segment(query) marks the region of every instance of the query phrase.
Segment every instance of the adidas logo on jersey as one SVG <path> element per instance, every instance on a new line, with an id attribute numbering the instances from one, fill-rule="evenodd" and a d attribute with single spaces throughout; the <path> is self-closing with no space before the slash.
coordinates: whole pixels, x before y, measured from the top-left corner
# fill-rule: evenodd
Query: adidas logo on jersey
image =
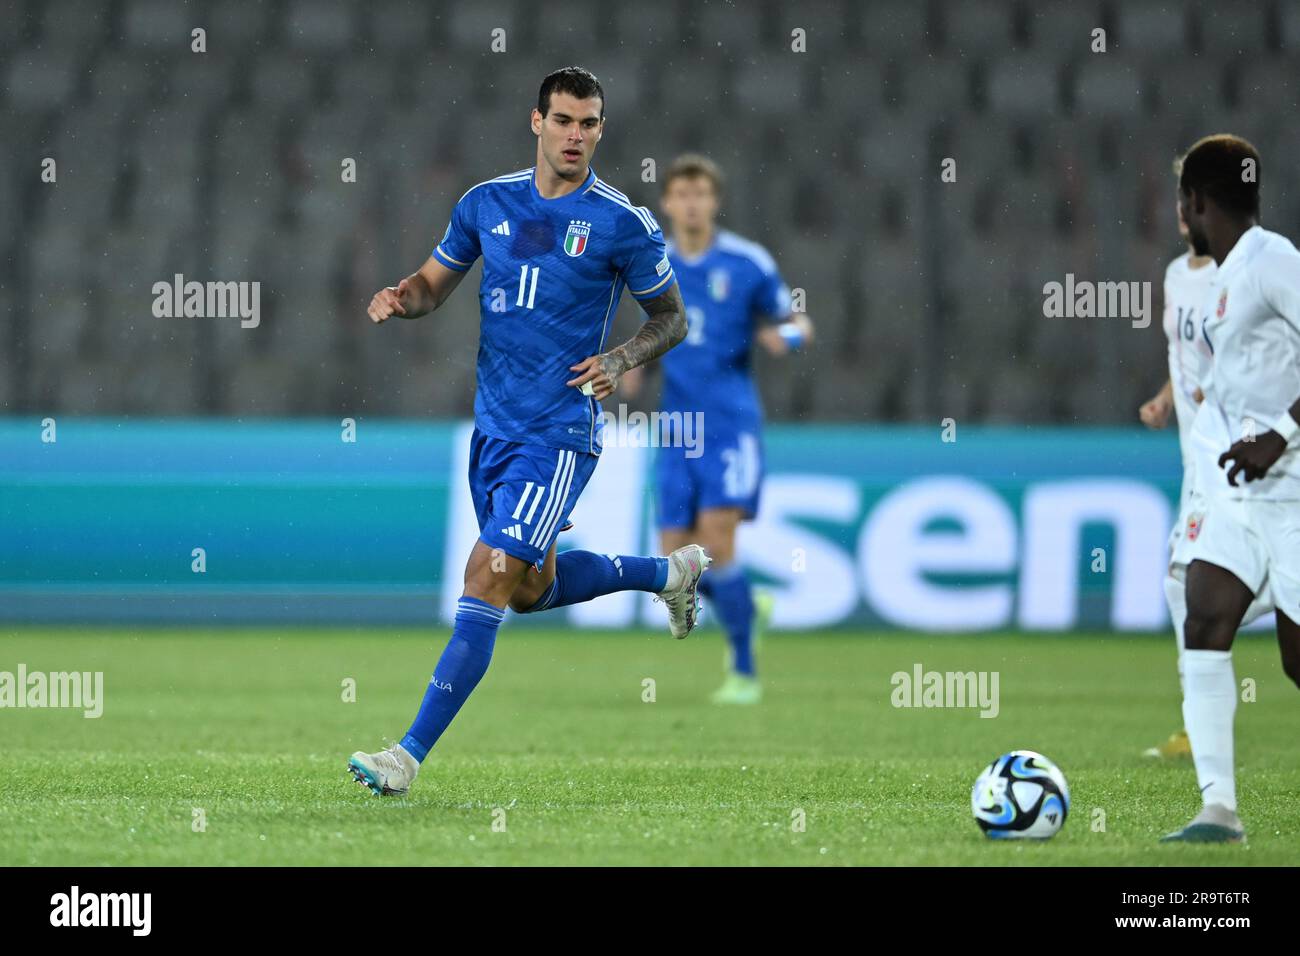
<path id="1" fill-rule="evenodd" d="M 490 230 L 491 233 L 497 235 L 507 236 L 511 235 L 509 221 L 507 219 Z"/>
<path id="2" fill-rule="evenodd" d="M 522 528 L 520 524 L 515 524 L 515 525 L 508 527 L 502 529 L 502 533 L 517 540 L 522 540 Z"/>

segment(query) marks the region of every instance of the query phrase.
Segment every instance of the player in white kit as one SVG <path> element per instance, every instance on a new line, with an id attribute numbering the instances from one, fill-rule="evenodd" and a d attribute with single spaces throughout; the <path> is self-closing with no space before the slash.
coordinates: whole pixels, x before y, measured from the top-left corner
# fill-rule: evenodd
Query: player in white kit
<path id="1" fill-rule="evenodd" d="M 1185 517 L 1186 595 L 1183 665 L 1184 715 L 1204 807 L 1187 826 L 1162 838 L 1166 841 L 1242 842 L 1246 834 L 1237 813 L 1233 755 L 1233 725 L 1238 693 L 1231 658 L 1233 640 L 1256 596 L 1270 592 L 1276 607 L 1277 632 L 1284 673 L 1300 685 L 1300 432 L 1300 254 L 1287 238 L 1258 226 L 1260 159 L 1254 147 L 1238 137 L 1218 134 L 1198 141 L 1183 159 L 1179 188 L 1180 209 L 1195 253 L 1211 255 L 1217 264 L 1201 318 L 1201 332 L 1213 357 L 1199 377 L 1203 397 L 1191 435 L 1193 476 L 1202 501 Z"/>
<path id="2" fill-rule="evenodd" d="M 1185 586 L 1188 515 L 1201 511 L 1200 493 L 1196 490 L 1190 442 L 1193 422 L 1202 397 L 1199 385 L 1201 375 L 1205 373 L 1213 356 L 1201 332 L 1201 310 L 1217 267 L 1211 255 L 1197 255 L 1189 241 L 1188 250 L 1167 265 L 1163 286 L 1163 329 L 1167 339 L 1168 379 L 1159 392 L 1139 408 L 1139 418 L 1148 428 L 1161 429 L 1167 425 L 1171 412 L 1176 416 L 1183 473 L 1178 515 L 1169 536 L 1170 562 L 1163 586 L 1176 639 L 1178 675 L 1181 687 L 1183 672 L 1183 627 L 1186 615 Z M 1158 758 L 1191 757 L 1191 749 L 1185 729 L 1178 730 L 1161 745 L 1144 750 L 1144 756 Z M 1246 624 L 1272 609 L 1266 590 L 1252 605 L 1246 616 Z M 1188 228 L 1176 206 L 1179 235 L 1188 241 Z M 1181 174 L 1181 158 L 1174 166 L 1175 175 Z"/>
<path id="3" fill-rule="evenodd" d="M 1189 442 L 1192 423 L 1200 398 L 1198 377 L 1202 354 L 1208 359 L 1209 353 L 1200 334 L 1200 308 L 1216 266 L 1211 256 L 1198 256 L 1189 246 L 1188 251 L 1168 264 L 1163 281 L 1163 327 L 1167 340 L 1168 378 L 1161 390 L 1139 409 L 1139 418 L 1149 429 L 1165 428 L 1171 414 L 1176 416 L 1183 473 L 1178 516 L 1169 538 L 1171 558 L 1181 537 L 1194 484 Z M 1182 677 L 1183 627 L 1186 611 L 1184 588 L 1186 567 L 1171 560 L 1164 582 L 1165 594 L 1175 634 L 1180 684 Z M 1145 751 L 1145 756 L 1158 757 L 1190 756 L 1190 747 L 1185 730 L 1178 730 L 1163 744 Z M 1179 214 L 1178 223 L 1180 235 L 1187 240 L 1187 227 Z"/>

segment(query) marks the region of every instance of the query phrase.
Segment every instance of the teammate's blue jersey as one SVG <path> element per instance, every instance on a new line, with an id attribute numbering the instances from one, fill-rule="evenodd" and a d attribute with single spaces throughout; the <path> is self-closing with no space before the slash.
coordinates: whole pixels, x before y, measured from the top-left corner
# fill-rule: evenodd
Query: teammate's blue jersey
<path id="1" fill-rule="evenodd" d="M 659 226 L 648 211 L 599 179 L 593 169 L 578 190 L 549 201 L 538 194 L 531 168 L 475 185 L 457 203 L 446 232 L 432 254 L 440 263 L 456 271 L 467 271 L 480 255 L 485 260 L 480 288 L 481 324 L 475 403 L 476 427 L 484 434 L 509 441 L 598 454 L 600 449 L 600 411 L 595 400 L 565 383 L 576 375 L 569 367 L 604 350 L 610 324 L 625 285 L 638 300 L 663 294 L 674 278 Z"/>
<path id="2" fill-rule="evenodd" d="M 685 340 L 662 357 L 664 385 L 661 403 L 665 411 L 704 412 L 706 429 L 715 433 L 725 424 L 725 431 L 757 429 L 762 407 L 751 374 L 751 351 L 756 320 L 781 321 L 791 313 L 790 294 L 771 256 L 759 245 L 722 229 L 718 231 L 711 246 L 697 257 L 685 258 L 669 242 L 668 254 L 686 309 L 689 331 Z"/>

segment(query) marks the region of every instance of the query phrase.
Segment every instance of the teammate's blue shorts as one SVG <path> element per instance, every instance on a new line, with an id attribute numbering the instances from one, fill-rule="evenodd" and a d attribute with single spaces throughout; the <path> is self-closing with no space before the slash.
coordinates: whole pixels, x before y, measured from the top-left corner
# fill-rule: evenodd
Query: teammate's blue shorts
<path id="1" fill-rule="evenodd" d="M 655 475 L 658 527 L 663 528 L 688 528 L 693 526 L 700 511 L 721 508 L 740 508 L 746 519 L 754 518 L 758 511 L 764 468 L 764 458 L 759 433 L 755 430 L 706 435 L 699 457 L 690 457 L 691 449 L 680 447 L 659 448 L 656 453 Z"/>
<path id="2" fill-rule="evenodd" d="M 594 471 L 599 456 L 584 453 L 508 441 L 483 434 L 476 427 L 471 438 L 468 474 L 472 499 L 480 529 L 480 539 L 486 544 L 540 568 L 557 535 L 566 525 L 569 515 Z"/>

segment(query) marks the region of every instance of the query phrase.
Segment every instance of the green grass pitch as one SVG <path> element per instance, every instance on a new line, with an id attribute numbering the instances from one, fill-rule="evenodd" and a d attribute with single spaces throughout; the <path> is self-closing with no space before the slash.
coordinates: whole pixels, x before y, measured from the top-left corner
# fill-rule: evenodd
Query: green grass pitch
<path id="1" fill-rule="evenodd" d="M 776 634 L 760 650 L 767 700 L 756 709 L 719 709 L 705 700 L 721 678 L 722 639 L 708 628 L 679 644 L 664 634 L 502 630 L 491 670 L 425 766 L 408 799 L 375 799 L 348 779 L 347 755 L 402 735 L 416 707 L 446 633 L 437 631 L 269 629 L 149 630 L 9 628 L 0 631 L 0 669 L 104 671 L 106 704 L 99 720 L 66 710 L 0 709 L 0 865 L 616 864 L 921 865 L 1093 864 L 1184 865 L 1300 863 L 1300 766 L 1294 750 L 1300 695 L 1283 676 L 1271 636 L 1241 638 L 1235 656 L 1237 677 L 1255 680 L 1257 701 L 1238 705 L 1238 786 L 1249 846 L 1160 846 L 1155 839 L 1193 816 L 1199 799 L 1191 762 L 1157 765 L 1138 755 L 1181 723 L 1171 636 Z M 983 764 L 1013 747 L 1041 750 L 1063 767 L 1074 798 L 1065 831 L 1046 843 L 995 843 L 984 838 L 969 815 L 969 788 Z M 928 670 L 998 670 L 1001 714 L 984 720 L 974 710 L 894 709 L 889 676 L 919 662 Z M 344 679 L 356 680 L 356 702 L 343 701 Z M 645 679 L 654 680 L 655 701 L 643 701 Z"/>

